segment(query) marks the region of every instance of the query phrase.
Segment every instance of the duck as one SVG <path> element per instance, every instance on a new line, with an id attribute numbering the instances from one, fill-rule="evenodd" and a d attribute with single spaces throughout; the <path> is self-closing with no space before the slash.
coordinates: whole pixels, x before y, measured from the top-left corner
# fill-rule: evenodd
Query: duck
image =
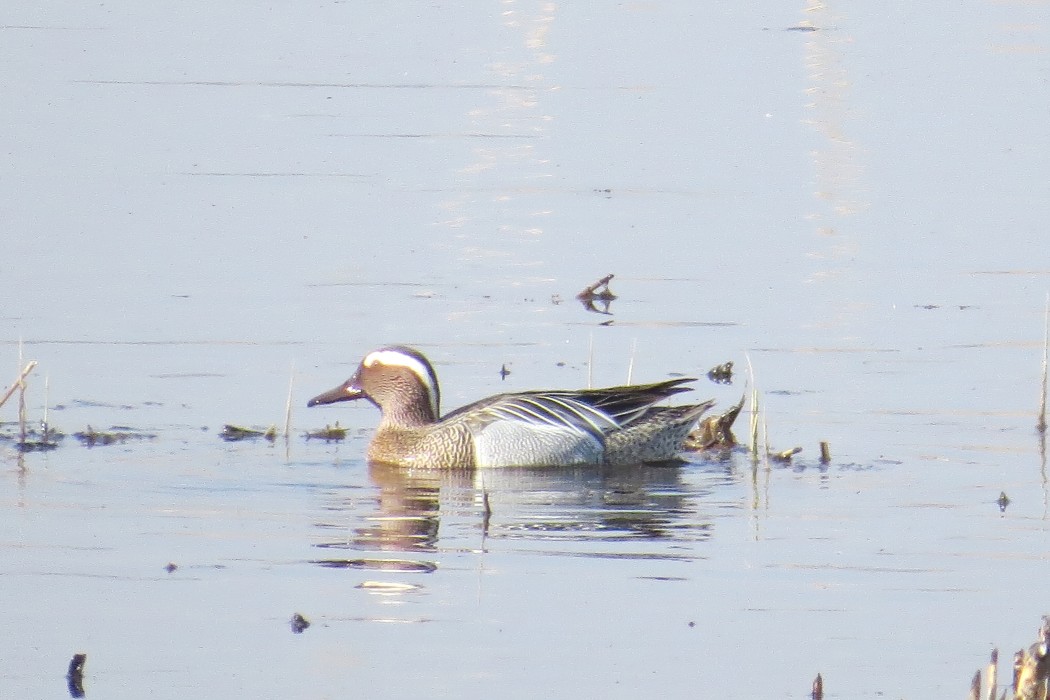
<path id="1" fill-rule="evenodd" d="M 367 449 L 368 462 L 425 469 L 461 469 L 507 467 L 542 467 L 655 463 L 677 460 L 686 437 L 713 401 L 677 406 L 655 406 L 658 402 L 685 391 L 694 378 L 677 378 L 653 383 L 593 389 L 530 391 L 500 394 L 476 401 L 444 415 L 440 414 L 440 388 L 434 367 L 421 351 L 402 345 L 389 345 L 367 353 L 349 380 L 308 400 L 308 407 L 365 399 L 379 408 L 382 417 Z"/>

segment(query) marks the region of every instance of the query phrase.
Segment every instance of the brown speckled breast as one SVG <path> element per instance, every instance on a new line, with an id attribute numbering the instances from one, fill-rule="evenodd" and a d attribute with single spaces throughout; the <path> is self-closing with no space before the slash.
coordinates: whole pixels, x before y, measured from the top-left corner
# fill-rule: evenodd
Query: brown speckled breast
<path id="1" fill-rule="evenodd" d="M 471 468 L 475 466 L 472 438 L 465 425 L 444 425 L 437 429 L 429 428 L 379 428 L 368 447 L 368 457 L 370 461 L 409 467 L 441 469 Z"/>

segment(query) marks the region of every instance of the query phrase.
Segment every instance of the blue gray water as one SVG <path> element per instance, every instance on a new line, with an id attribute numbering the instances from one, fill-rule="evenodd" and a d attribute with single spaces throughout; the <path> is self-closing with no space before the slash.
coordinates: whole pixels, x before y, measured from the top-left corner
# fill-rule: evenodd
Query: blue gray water
<path id="1" fill-rule="evenodd" d="M 5 487 L 0 525 L 0 602 L 8 628 L 0 690 L 7 697 L 63 697 L 69 657 L 86 652 L 86 697 L 472 697 L 805 696 L 817 671 L 838 698 L 961 696 L 995 644 L 1008 653 L 1031 642 L 1047 597 L 1048 485 L 1035 426 L 1049 269 L 1047 254 L 1050 44 L 1045 6 L 1028 2 L 816 3 L 707 6 L 669 1 L 601 6 L 509 0 L 497 3 L 136 3 L 8 2 L 0 11 L 0 146 L 4 155 L 0 383 L 16 376 L 19 350 L 40 363 L 30 380 L 29 413 L 68 432 L 123 425 L 156 437 L 87 450 L 70 438 L 55 452 L 19 456 L 0 442 Z M 365 465 L 362 454 L 377 416 L 366 404 L 304 410 L 306 398 L 345 379 L 366 351 L 391 342 L 416 344 L 436 362 L 446 409 L 500 391 L 698 376 L 727 359 L 737 363 L 734 385 L 697 384 L 725 407 L 743 395 L 751 361 L 772 448 L 804 447 L 791 467 L 693 458 L 678 468 L 410 477 Z M 291 382 L 293 440 L 222 443 L 221 425 L 282 426 Z M 618 296 L 605 316 L 584 310 L 573 294 L 607 273 Z M 337 420 L 351 432 L 341 445 L 302 440 L 302 432 Z M 298 611 L 313 624 L 296 636 L 287 622 Z M 819 441 L 831 443 L 832 464 L 818 464 Z"/>

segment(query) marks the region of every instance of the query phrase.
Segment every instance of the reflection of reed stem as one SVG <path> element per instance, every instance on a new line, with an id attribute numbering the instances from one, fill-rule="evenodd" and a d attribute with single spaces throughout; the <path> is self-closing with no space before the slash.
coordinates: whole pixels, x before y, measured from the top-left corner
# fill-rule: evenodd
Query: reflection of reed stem
<path id="1" fill-rule="evenodd" d="M 1048 344 L 1050 344 L 1050 293 L 1048 293 L 1047 298 L 1044 316 L 1044 342 L 1042 364 L 1042 381 L 1041 388 L 1040 409 L 1037 424 L 1037 428 L 1041 433 L 1045 433 L 1047 429 L 1046 413 L 1047 407 L 1048 360 Z"/>
<path id="2" fill-rule="evenodd" d="M 42 442 L 47 444 L 49 431 L 48 420 L 49 386 L 49 375 L 45 375 L 44 392 L 44 398 L 43 415 L 41 427 L 42 433 Z"/>
<path id="3" fill-rule="evenodd" d="M 587 366 L 588 366 L 587 383 L 587 387 L 588 389 L 592 388 L 592 379 L 593 357 L 594 342 L 593 333 L 589 337 L 589 348 Z"/>

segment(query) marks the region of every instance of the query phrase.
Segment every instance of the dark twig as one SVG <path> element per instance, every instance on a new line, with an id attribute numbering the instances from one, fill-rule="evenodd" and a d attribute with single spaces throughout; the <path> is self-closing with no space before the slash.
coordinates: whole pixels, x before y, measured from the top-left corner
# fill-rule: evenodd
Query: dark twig
<path id="1" fill-rule="evenodd" d="M 612 293 L 609 287 L 609 283 L 614 276 L 613 274 L 609 274 L 590 285 L 576 295 L 577 299 L 584 301 L 603 300 L 610 301 L 616 299 L 616 295 Z"/>
<path id="2" fill-rule="evenodd" d="M 75 653 L 69 665 L 67 675 L 67 680 L 68 690 L 72 698 L 82 698 L 86 695 L 83 686 L 83 671 L 86 660 L 86 654 L 82 653 Z"/>

